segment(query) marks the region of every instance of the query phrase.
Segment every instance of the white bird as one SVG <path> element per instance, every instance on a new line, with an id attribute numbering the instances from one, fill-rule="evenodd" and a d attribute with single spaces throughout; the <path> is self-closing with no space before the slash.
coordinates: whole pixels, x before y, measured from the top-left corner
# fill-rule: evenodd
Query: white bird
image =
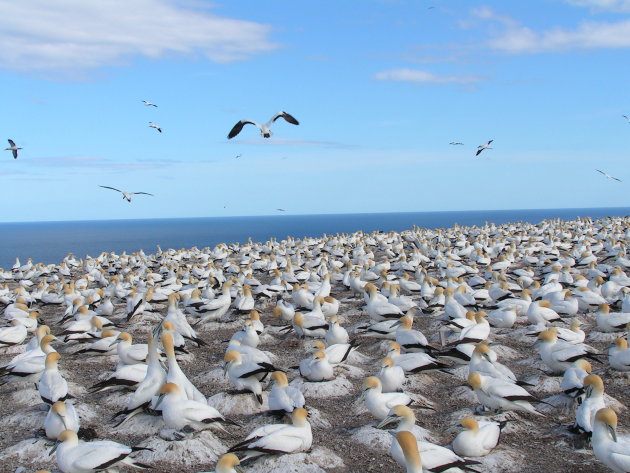
<path id="1" fill-rule="evenodd" d="M 48 438 L 56 441 L 59 435 L 65 430 L 79 431 L 80 420 L 72 403 L 68 402 L 57 401 L 50 408 L 44 421 L 44 428 L 47 439 Z"/>
<path id="2" fill-rule="evenodd" d="M 63 473 L 95 473 L 99 471 L 114 469 L 116 465 L 125 465 L 142 469 L 149 469 L 149 466 L 135 461 L 130 457 L 134 452 L 152 449 L 141 447 L 130 447 L 116 442 L 105 440 L 79 443 L 77 433 L 71 430 L 65 430 L 58 436 L 58 441 L 51 451 L 56 453 L 57 464 Z"/>
<path id="3" fill-rule="evenodd" d="M 226 419 L 219 411 L 205 403 L 199 402 L 187 398 L 179 386 L 173 383 L 167 383 L 159 391 L 160 395 L 156 404 L 156 408 L 161 407 L 162 415 L 165 425 L 169 428 L 180 430 L 186 427 L 191 428 L 197 431 L 204 430 L 208 428 L 210 424 L 221 422 L 234 424 L 234 422 Z"/>
<path id="4" fill-rule="evenodd" d="M 617 424 L 617 415 L 612 409 L 608 408 L 601 409 L 596 413 L 591 441 L 593 452 L 596 458 L 607 466 L 616 473 L 626 473 L 630 471 L 630 440 L 629 436 L 619 437 L 616 432 Z"/>
<path id="5" fill-rule="evenodd" d="M 14 319 L 10 321 L 10 326 L 6 327 L 0 328 L 0 348 L 21 344 L 26 338 L 28 332 L 26 327 L 21 323 L 20 319 Z"/>
<path id="6" fill-rule="evenodd" d="M 237 389 L 242 390 L 247 390 L 253 393 L 258 403 L 262 405 L 263 401 L 262 396 L 262 386 L 260 383 L 268 374 L 277 370 L 274 366 L 263 362 L 259 362 L 243 361 L 241 354 L 235 350 L 230 350 L 225 354 L 224 359 L 225 364 L 224 368 L 224 372 Z"/>
<path id="7" fill-rule="evenodd" d="M 575 413 L 576 420 L 574 428 L 580 432 L 591 434 L 593 429 L 593 423 L 596 413 L 601 409 L 606 407 L 604 399 L 604 384 L 602 378 L 595 374 L 590 374 L 584 378 L 583 383 L 586 395 L 584 399 L 577 409 Z"/>
<path id="8" fill-rule="evenodd" d="M 123 194 L 123 199 L 129 201 L 127 202 L 131 202 L 132 196 L 133 195 L 141 195 L 139 194 L 152 196 L 154 195 L 149 193 L 143 192 L 130 192 L 124 191 L 111 187 L 107 186 L 103 186 L 101 185 L 100 187 L 117 191 Z"/>
<path id="9" fill-rule="evenodd" d="M 158 132 L 162 133 L 161 127 L 156 124 L 152 122 L 149 122 L 149 127 L 156 129 Z"/>
<path id="10" fill-rule="evenodd" d="M 488 421 L 483 421 L 479 422 L 475 419 L 471 417 L 466 417 L 459 422 L 466 429 L 459 433 L 452 443 L 453 451 L 459 455 L 465 457 L 479 457 L 487 455 L 496 447 L 499 441 L 502 428 L 506 425 L 507 421 L 500 422 Z"/>
<path id="11" fill-rule="evenodd" d="M 18 150 L 23 149 L 24 148 L 17 147 L 14 141 L 10 139 L 8 139 L 10 146 L 11 147 L 5 148 L 5 150 L 9 150 L 12 151 L 12 152 L 14 159 L 17 159 L 18 155 Z"/>
<path id="12" fill-rule="evenodd" d="M 268 122 L 262 125 L 248 119 L 241 120 L 235 124 L 231 130 L 228 135 L 228 139 L 233 138 L 238 135 L 246 124 L 250 124 L 256 126 L 260 131 L 262 137 L 266 138 L 270 138 L 272 134 L 270 127 L 277 119 L 282 118 L 291 124 L 295 125 L 299 125 L 299 122 L 292 116 L 284 111 L 280 111 L 273 116 Z"/>
<path id="13" fill-rule="evenodd" d="M 406 469 L 406 473 L 423 473 L 422 462 L 419 452 L 418 443 L 416 438 L 410 431 L 401 431 L 396 433 L 395 439 L 403 453 L 404 461 L 403 465 Z"/>
<path id="14" fill-rule="evenodd" d="M 459 142 L 454 141 L 449 143 L 451 145 L 462 145 L 465 143 Z"/>
<path id="15" fill-rule="evenodd" d="M 58 401 L 65 401 L 69 396 L 67 382 L 59 372 L 57 364 L 61 356 L 58 352 L 54 352 L 46 355 L 45 368 L 38 385 L 38 390 L 43 401 L 48 404 L 52 404 Z"/>
<path id="16" fill-rule="evenodd" d="M 319 382 L 332 380 L 334 377 L 334 370 L 327 357 L 325 352 L 321 351 L 317 351 L 309 358 L 301 362 L 299 368 L 300 375 L 309 381 L 314 382 Z"/>
<path id="17" fill-rule="evenodd" d="M 240 461 L 236 455 L 231 453 L 226 453 L 221 456 L 217 462 L 214 472 L 208 472 L 211 473 L 241 473 L 245 470 L 239 467 Z M 209 473 L 207 472 L 201 472 L 204 473 Z"/>
<path id="18" fill-rule="evenodd" d="M 596 169 L 596 171 L 604 175 L 606 178 L 615 180 L 619 182 L 623 182 L 621 180 L 613 176 L 608 174 L 605 172 L 598 169 Z"/>
<path id="19" fill-rule="evenodd" d="M 608 351 L 608 355 L 610 367 L 618 371 L 626 372 L 630 371 L 630 349 L 628 349 L 628 343 L 626 339 L 620 338 L 616 338 Z"/>
<path id="20" fill-rule="evenodd" d="M 404 371 L 400 366 L 396 366 L 391 358 L 385 356 L 381 361 L 379 370 L 376 375 L 381 382 L 383 392 L 387 393 L 390 392 L 403 392 L 402 388 L 405 381 L 405 375 Z"/>
<path id="21" fill-rule="evenodd" d="M 296 453 L 309 450 L 312 444 L 312 433 L 310 424 L 308 421 L 308 412 L 303 408 L 297 408 L 291 413 L 292 424 L 275 424 L 263 426 L 255 430 L 247 436 L 244 441 L 230 448 L 228 452 L 246 452 L 245 456 L 242 460 L 268 454 L 274 455 Z"/>
<path id="22" fill-rule="evenodd" d="M 494 149 L 490 147 L 490 145 L 493 141 L 494 140 L 489 140 L 489 141 L 482 145 L 478 146 L 478 151 L 477 149 L 476 156 L 477 156 L 483 151 L 486 149 Z"/>
<path id="23" fill-rule="evenodd" d="M 148 106 L 157 107 L 157 105 L 148 101 L 144 100 L 141 101 L 146 105 L 144 106 Z"/>
<path id="24" fill-rule="evenodd" d="M 293 386 L 289 386 L 287 377 L 285 373 L 281 371 L 275 371 L 271 376 L 273 384 L 273 387 L 269 395 L 268 402 L 270 411 L 276 413 L 291 413 L 296 408 L 303 408 L 305 404 L 305 400 L 301 391 L 297 388 Z"/>
<path id="25" fill-rule="evenodd" d="M 483 376 L 479 373 L 475 372 L 468 375 L 468 383 L 474 390 L 481 405 L 494 410 L 507 409 L 529 412 L 537 415 L 542 416 L 531 404 L 531 402 L 540 402 L 521 387 L 515 384 L 487 376 Z"/>
<path id="26" fill-rule="evenodd" d="M 380 420 L 386 419 L 391 408 L 400 405 L 407 406 L 413 403 L 412 399 L 407 394 L 398 392 L 386 393 L 382 393 L 382 385 L 380 379 L 375 376 L 369 376 L 364 382 L 364 389 L 358 401 L 364 401 L 367 408 L 373 416 Z"/>

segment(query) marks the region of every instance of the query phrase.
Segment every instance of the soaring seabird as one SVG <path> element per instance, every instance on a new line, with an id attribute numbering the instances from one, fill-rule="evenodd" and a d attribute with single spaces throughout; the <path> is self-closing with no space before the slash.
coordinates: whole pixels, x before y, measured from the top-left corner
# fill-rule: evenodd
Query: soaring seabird
<path id="1" fill-rule="evenodd" d="M 228 135 L 228 140 L 238 135 L 242 129 L 246 124 L 250 124 L 254 125 L 260 129 L 261 135 L 265 138 L 271 137 L 272 133 L 270 129 L 271 124 L 275 122 L 279 118 L 284 118 L 287 122 L 295 125 L 299 125 L 299 122 L 292 116 L 284 111 L 280 111 L 273 116 L 267 123 L 261 125 L 253 121 L 247 119 L 238 121 L 231 130 Z"/>
<path id="2" fill-rule="evenodd" d="M 128 192 L 124 191 L 111 187 L 107 186 L 103 186 L 101 185 L 100 187 L 117 191 L 123 194 L 123 199 L 128 200 L 126 201 L 131 202 L 131 196 L 137 194 L 141 194 L 153 196 L 154 195 L 149 193 L 143 192 Z"/>
<path id="3" fill-rule="evenodd" d="M 8 140 L 10 147 L 4 149 L 7 150 L 11 150 L 13 155 L 14 159 L 17 159 L 18 155 L 18 150 L 23 149 L 21 148 L 16 146 L 15 142 L 13 140 L 9 139 Z"/>
<path id="4" fill-rule="evenodd" d="M 492 149 L 490 146 L 490 145 L 493 141 L 494 140 L 489 140 L 488 142 L 482 145 L 478 146 L 478 149 L 476 153 L 476 156 L 478 156 L 483 150 L 488 149 Z"/>

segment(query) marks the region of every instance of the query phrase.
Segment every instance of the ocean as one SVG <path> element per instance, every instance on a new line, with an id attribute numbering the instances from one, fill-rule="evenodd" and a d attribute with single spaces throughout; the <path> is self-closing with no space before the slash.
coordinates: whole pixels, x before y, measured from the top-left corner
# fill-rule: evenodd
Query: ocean
<path id="1" fill-rule="evenodd" d="M 430 212 L 305 215 L 284 215 L 249 217 L 228 217 L 91 221 L 8 223 L 0 223 L 0 268 L 10 268 L 18 256 L 23 264 L 29 256 L 34 262 L 57 263 L 70 251 L 77 257 L 96 256 L 102 252 L 132 252 L 142 249 L 148 253 L 154 252 L 159 244 L 162 249 L 214 246 L 219 243 L 244 242 L 250 237 L 255 241 L 265 241 L 272 237 L 282 239 L 288 236 L 297 237 L 360 231 L 402 231 L 414 225 L 426 228 L 442 228 L 454 225 L 478 225 L 487 222 L 501 223 L 521 221 L 536 223 L 549 218 L 573 219 L 578 216 L 595 218 L 630 215 L 630 208 L 588 208 Z"/>

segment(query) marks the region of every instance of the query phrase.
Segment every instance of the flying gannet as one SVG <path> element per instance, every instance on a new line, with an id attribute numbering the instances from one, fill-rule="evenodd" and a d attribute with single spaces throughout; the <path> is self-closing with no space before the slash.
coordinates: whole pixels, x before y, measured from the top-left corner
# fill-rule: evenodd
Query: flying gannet
<path id="1" fill-rule="evenodd" d="M 228 139 L 233 138 L 238 135 L 246 124 L 250 124 L 254 125 L 259 128 L 261 135 L 265 138 L 270 138 L 272 134 L 270 127 L 278 118 L 284 118 L 287 122 L 295 125 L 299 125 L 299 122 L 292 116 L 284 111 L 280 111 L 273 116 L 268 122 L 262 125 L 248 119 L 241 120 L 235 124 L 231 130 L 228 135 Z"/>
<path id="2" fill-rule="evenodd" d="M 140 194 L 154 196 L 154 195 L 149 193 L 143 192 L 128 192 L 124 191 L 111 187 L 107 186 L 103 186 L 101 185 L 100 187 L 117 191 L 123 194 L 123 199 L 128 200 L 126 201 L 131 202 L 132 195 Z"/>

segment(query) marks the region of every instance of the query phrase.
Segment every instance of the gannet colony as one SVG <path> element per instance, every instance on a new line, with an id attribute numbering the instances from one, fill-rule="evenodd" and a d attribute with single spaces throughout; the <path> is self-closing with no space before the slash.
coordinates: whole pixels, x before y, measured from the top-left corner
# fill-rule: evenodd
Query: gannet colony
<path id="1" fill-rule="evenodd" d="M 630 399 L 628 332 L 630 323 L 629 217 L 528 223 L 349 234 L 164 251 L 65 258 L 58 264 L 22 263 L 0 270 L 0 362 L 1 471 L 80 473 L 149 470 L 159 472 L 468 472 L 630 472 L 630 416 L 625 405 Z"/>

